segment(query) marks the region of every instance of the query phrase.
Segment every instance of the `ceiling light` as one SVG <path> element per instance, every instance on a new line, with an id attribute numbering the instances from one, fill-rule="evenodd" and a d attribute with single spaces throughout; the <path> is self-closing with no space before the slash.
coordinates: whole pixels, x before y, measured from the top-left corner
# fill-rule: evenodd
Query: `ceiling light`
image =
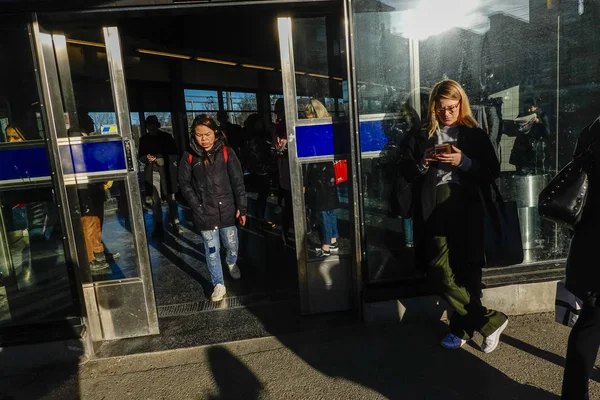
<path id="1" fill-rule="evenodd" d="M 220 64 L 234 66 L 238 65 L 237 64 L 236 62 L 233 62 L 221 60 L 212 59 L 208 58 L 196 57 L 195 60 L 204 62 Z"/>
<path id="2" fill-rule="evenodd" d="M 86 41 L 82 40 L 72 39 L 66 39 L 66 41 L 67 43 L 83 45 L 89 46 L 98 47 L 104 48 L 105 46 L 103 43 Z"/>
<path id="3" fill-rule="evenodd" d="M 180 54 L 164 52 L 151 50 L 143 49 L 136 49 L 137 52 L 147 54 L 162 56 L 180 59 L 190 59 L 193 57 L 189 56 Z"/>
<path id="4" fill-rule="evenodd" d="M 258 65 L 248 64 L 241 64 L 243 67 L 250 68 L 265 70 L 267 70 L 271 71 L 275 70 L 275 68 L 262 66 Z"/>

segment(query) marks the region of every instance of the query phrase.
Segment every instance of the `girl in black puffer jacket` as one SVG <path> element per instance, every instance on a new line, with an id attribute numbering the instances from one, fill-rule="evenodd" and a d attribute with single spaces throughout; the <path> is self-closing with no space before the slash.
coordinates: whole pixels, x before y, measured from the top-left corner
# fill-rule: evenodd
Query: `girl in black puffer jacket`
<path id="1" fill-rule="evenodd" d="M 221 301 L 226 294 L 219 251 L 221 237 L 227 250 L 226 261 L 232 278 L 239 279 L 241 275 L 236 263 L 238 252 L 238 237 L 235 223 L 237 218 L 243 227 L 246 220 L 246 196 L 241 165 L 234 151 L 224 145 L 225 139 L 217 122 L 206 114 L 195 118 L 190 129 L 191 136 L 189 149 L 183 155 L 179 164 L 178 181 L 181 192 L 191 209 L 196 230 L 200 232 L 205 246 L 205 256 L 214 289 L 211 297 L 211 301 Z"/>

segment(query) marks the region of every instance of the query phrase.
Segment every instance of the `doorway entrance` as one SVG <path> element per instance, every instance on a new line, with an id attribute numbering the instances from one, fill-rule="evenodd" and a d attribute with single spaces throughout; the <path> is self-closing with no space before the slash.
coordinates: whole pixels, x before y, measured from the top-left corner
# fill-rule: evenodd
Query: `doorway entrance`
<path id="1" fill-rule="evenodd" d="M 328 210 L 304 201 L 308 170 L 325 166 L 334 174 L 333 163 L 351 164 L 351 138 L 344 14 L 341 4 L 299 4 L 257 6 L 108 12 L 99 14 L 40 14 L 37 29 L 38 50 L 45 74 L 43 82 L 55 144 L 57 174 L 64 184 L 60 194 L 70 213 L 66 225 L 72 252 L 82 273 L 83 293 L 90 326 L 97 326 L 95 341 L 161 334 L 141 341 L 134 339 L 102 347 L 105 355 L 233 340 L 312 328 L 325 324 L 347 322 L 355 318 L 358 268 L 354 257 L 356 216 L 350 180 L 344 179 L 331 187 L 338 201 Z M 157 218 L 143 177 L 145 165 L 139 162 L 139 140 L 146 132 L 148 118 L 155 115 L 163 130 L 173 137 L 179 155 L 188 147 L 190 122 L 200 113 L 218 117 L 234 151 L 238 154 L 247 177 L 249 216 L 246 227 L 238 227 L 241 280 L 234 280 L 224 271 L 228 295 L 221 303 L 210 302 L 211 287 L 201 239 L 191 223 L 191 210 L 176 193 L 181 232 L 171 229 L 168 203 L 161 204 L 164 215 Z M 249 120 L 259 121 L 272 148 L 266 206 L 258 202 L 257 175 L 248 161 Z M 336 238 L 338 249 L 323 256 L 323 211 L 337 223 L 337 233 L 328 235 L 329 246 Z M 86 236 L 89 212 L 99 219 L 102 251 Z M 329 116 L 309 120 L 307 107 L 315 99 L 327 109 Z M 249 33 L 251 45 L 226 27 L 234 25 Z M 156 220 L 164 220 L 164 233 L 154 236 Z M 197 30 L 200 21 L 204 32 L 219 32 L 208 36 Z M 96 199 L 97 208 L 87 206 Z"/>

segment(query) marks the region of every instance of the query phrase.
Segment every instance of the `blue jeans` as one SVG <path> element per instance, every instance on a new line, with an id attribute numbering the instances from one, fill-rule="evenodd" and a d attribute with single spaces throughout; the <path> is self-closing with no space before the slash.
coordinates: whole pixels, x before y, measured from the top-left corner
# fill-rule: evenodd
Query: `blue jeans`
<path id="1" fill-rule="evenodd" d="M 320 237 L 322 245 L 330 245 L 333 238 L 339 238 L 337 226 L 337 219 L 336 215 L 334 211 L 318 211 L 318 221 L 320 229 Z"/>
<path id="2" fill-rule="evenodd" d="M 232 265 L 236 263 L 238 255 L 238 239 L 237 228 L 234 226 L 212 230 L 200 231 L 205 249 L 205 258 L 210 273 L 213 286 L 219 284 L 224 284 L 222 267 L 220 253 L 220 237 L 223 241 L 223 245 L 227 250 L 226 261 L 228 265 Z"/>
<path id="3" fill-rule="evenodd" d="M 413 219 L 411 218 L 403 218 L 403 227 L 405 240 L 405 244 L 414 244 L 413 241 Z"/>

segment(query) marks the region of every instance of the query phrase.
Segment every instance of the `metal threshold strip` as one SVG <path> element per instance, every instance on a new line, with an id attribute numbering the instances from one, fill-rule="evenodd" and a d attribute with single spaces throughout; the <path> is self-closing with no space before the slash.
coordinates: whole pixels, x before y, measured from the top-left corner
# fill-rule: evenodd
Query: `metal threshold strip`
<path id="1" fill-rule="evenodd" d="M 265 304 L 279 303 L 293 300 L 297 298 L 297 293 L 280 292 L 271 294 L 255 294 L 251 295 L 227 297 L 219 302 L 213 302 L 209 300 L 205 300 L 193 302 L 165 305 L 157 307 L 159 318 L 180 316 L 191 315 L 205 312 L 241 308 Z"/>

